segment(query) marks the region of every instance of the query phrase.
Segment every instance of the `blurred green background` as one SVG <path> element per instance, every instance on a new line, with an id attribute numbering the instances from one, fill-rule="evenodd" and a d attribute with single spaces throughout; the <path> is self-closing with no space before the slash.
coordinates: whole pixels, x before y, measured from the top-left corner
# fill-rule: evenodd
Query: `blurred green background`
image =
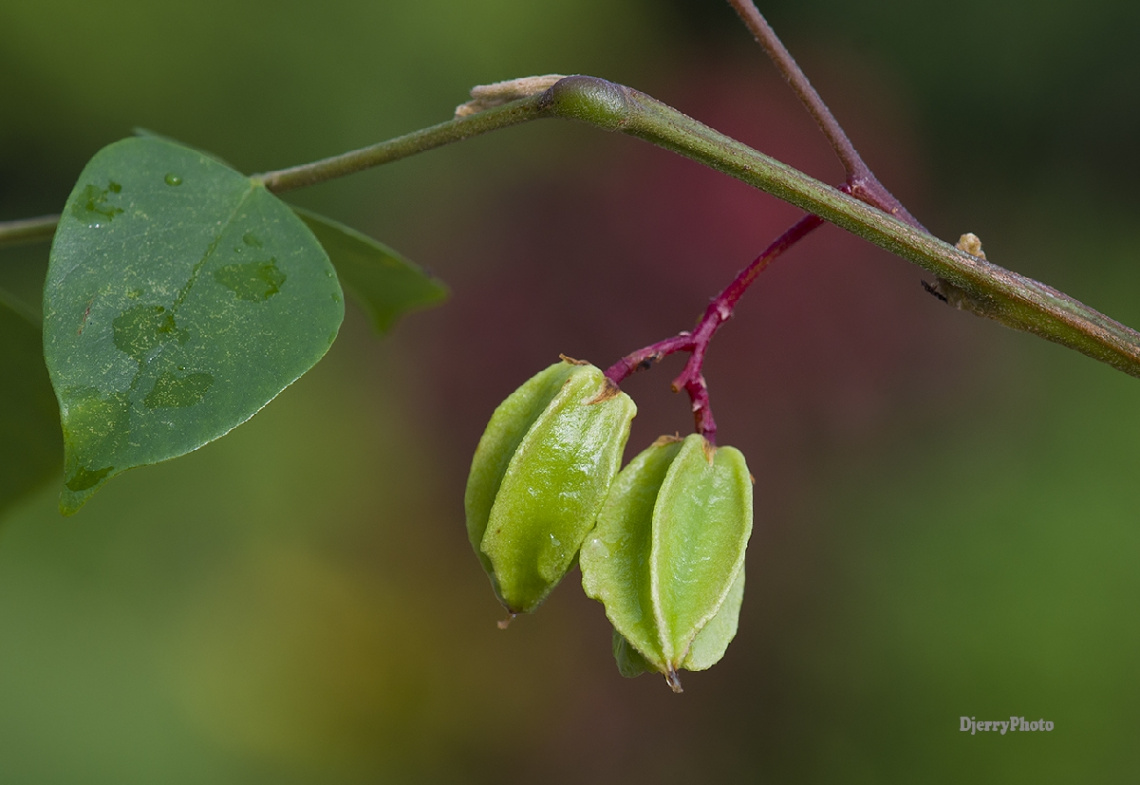
<path id="1" fill-rule="evenodd" d="M 55 512 L 57 487 L 44 487 L 0 520 L 0 783 L 84 783 L 963 782 L 1133 782 L 1138 765 L 1140 614 L 1140 383 L 1079 355 L 949 309 L 921 291 L 923 272 L 829 227 L 768 270 L 715 343 L 706 366 L 723 442 L 742 448 L 757 479 L 757 510 L 740 632 L 723 662 L 673 696 L 659 678 L 621 679 L 610 658 L 608 624 L 571 575 L 537 615 L 497 631 L 501 611 L 465 538 L 461 502 L 469 456 L 494 405 L 561 352 L 602 364 L 691 325 L 709 297 L 797 215 L 792 207 L 636 141 L 556 122 L 516 128 L 288 196 L 371 234 L 444 277 L 454 294 L 443 308 L 411 315 L 381 340 L 352 309 L 329 357 L 245 426 L 188 457 L 119 477 L 70 520 Z M 0 13 L 0 220 L 57 212 L 87 157 L 141 126 L 214 152 L 249 173 L 316 159 L 446 119 L 472 85 L 537 73 L 590 73 L 632 85 L 821 178 L 842 179 L 828 148 L 724 4 L 684 0 L 476 0 L 144 3 L 4 2 Z M 779 0 L 763 8 L 887 185 L 940 237 L 979 233 L 991 260 L 1054 285 L 1128 324 L 1140 325 L 1140 232 L 1135 185 L 1140 164 L 1140 63 L 1132 41 L 1140 6 L 1127 0 L 974 0 L 952 4 Z M 640 408 L 628 451 L 691 424 L 685 402 L 667 392 L 677 360 L 627 383 Z M 48 250 L 37 246 L 0 251 L 4 285 L 33 301 Z M 1052 733 L 962 734 L 960 716 L 1052 720 Z"/>

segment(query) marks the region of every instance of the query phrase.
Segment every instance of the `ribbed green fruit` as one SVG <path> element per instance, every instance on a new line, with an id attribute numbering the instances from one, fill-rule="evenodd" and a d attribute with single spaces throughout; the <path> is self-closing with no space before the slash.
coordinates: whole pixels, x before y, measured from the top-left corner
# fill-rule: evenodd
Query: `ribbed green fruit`
<path id="1" fill-rule="evenodd" d="M 636 405 L 593 365 L 565 358 L 528 380 L 496 409 L 475 452 L 467 486 L 465 504 L 469 538 L 502 604 L 513 614 L 534 610 L 568 571 L 594 522 L 618 470 Z"/>
<path id="2" fill-rule="evenodd" d="M 681 691 L 677 670 L 703 670 L 718 662 L 735 634 L 744 586 L 744 556 L 752 525 L 752 480 L 740 451 L 730 447 L 713 447 L 700 434 L 683 438 L 663 437 L 633 459 L 615 480 L 592 533 L 583 544 L 579 558 L 585 594 L 602 602 L 615 629 L 614 652 L 622 675 L 633 676 L 650 669 L 664 674 L 674 691 Z"/>

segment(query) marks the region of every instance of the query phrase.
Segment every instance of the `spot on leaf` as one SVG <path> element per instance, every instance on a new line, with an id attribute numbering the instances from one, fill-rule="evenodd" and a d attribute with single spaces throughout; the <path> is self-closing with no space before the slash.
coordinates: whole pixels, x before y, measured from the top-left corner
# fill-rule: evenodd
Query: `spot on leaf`
<path id="1" fill-rule="evenodd" d="M 66 487 L 73 492 L 77 492 L 87 490 L 96 486 L 114 469 L 108 466 L 97 470 L 90 470 L 83 467 L 78 468 L 66 482 Z"/>
<path id="2" fill-rule="evenodd" d="M 214 377 L 207 373 L 194 373 L 181 375 L 166 370 L 158 377 L 153 389 L 143 401 L 148 408 L 180 408 L 192 406 L 200 402 L 214 382 Z"/>
<path id="3" fill-rule="evenodd" d="M 116 347 L 139 362 L 144 362 L 154 349 L 164 343 L 174 340 L 183 343 L 188 339 L 187 331 L 177 327 L 173 313 L 165 307 L 156 305 L 139 305 L 126 310 L 113 320 L 114 342 Z"/>
<path id="4" fill-rule="evenodd" d="M 79 220 L 93 227 L 97 227 L 112 220 L 115 216 L 122 213 L 123 209 L 109 203 L 109 194 L 119 194 L 123 187 L 117 182 L 109 181 L 106 188 L 100 188 L 93 184 L 88 184 L 72 203 L 72 213 Z"/>
<path id="5" fill-rule="evenodd" d="M 94 387 L 72 387 L 64 390 L 61 402 L 64 414 L 64 441 L 79 447 L 79 452 L 85 452 L 93 445 L 117 445 L 125 441 L 129 432 L 129 403 L 125 393 L 102 394 Z M 95 487 L 114 471 L 113 465 L 92 468 L 77 461 L 73 452 L 68 457 L 65 468 L 65 484 L 70 491 L 79 492 Z"/>
<path id="6" fill-rule="evenodd" d="M 275 257 L 268 261 L 226 265 L 214 271 L 213 275 L 217 281 L 231 290 L 240 299 L 246 301 L 263 301 L 278 293 L 287 276 L 277 268 Z"/>

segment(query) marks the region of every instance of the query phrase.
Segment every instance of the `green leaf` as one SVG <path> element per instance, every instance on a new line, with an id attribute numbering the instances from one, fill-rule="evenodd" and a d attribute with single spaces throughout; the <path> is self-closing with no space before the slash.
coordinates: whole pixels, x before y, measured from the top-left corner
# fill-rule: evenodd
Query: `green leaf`
<path id="1" fill-rule="evenodd" d="M 408 311 L 432 306 L 447 298 L 447 289 L 441 282 L 388 247 L 349 227 L 301 208 L 293 207 L 294 211 L 302 218 L 325 248 L 343 285 L 364 307 L 377 331 L 383 333 L 389 331 L 399 317 Z"/>
<path id="2" fill-rule="evenodd" d="M 0 385 L 0 512 L 59 471 L 62 455 L 58 410 L 43 359 L 41 331 L 30 318 L 0 292 L 0 365 L 4 380 Z"/>
<path id="3" fill-rule="evenodd" d="M 343 297 L 336 275 L 319 243 L 291 209 L 255 182 L 205 154 L 154 136 L 121 140 L 99 151 L 85 167 L 65 207 L 53 244 L 44 294 L 44 354 L 61 410 L 65 447 L 65 486 L 60 505 L 65 514 L 73 513 L 109 478 L 125 470 L 183 455 L 221 436 L 250 417 L 322 357 L 335 338 L 343 316 Z"/>
<path id="4" fill-rule="evenodd" d="M 133 127 L 132 132 L 135 137 L 156 139 L 170 143 L 177 146 L 195 151 L 227 167 L 232 168 L 229 162 L 214 153 L 210 151 L 201 149 L 177 139 L 168 136 L 144 127 Z"/>

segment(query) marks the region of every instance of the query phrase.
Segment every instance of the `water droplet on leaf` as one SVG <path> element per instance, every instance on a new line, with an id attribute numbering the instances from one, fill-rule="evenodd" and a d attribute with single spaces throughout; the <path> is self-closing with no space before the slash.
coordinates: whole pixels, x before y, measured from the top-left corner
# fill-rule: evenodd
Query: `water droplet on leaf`
<path id="1" fill-rule="evenodd" d="M 181 176 L 173 173 L 167 173 L 164 178 L 164 182 L 169 186 L 177 186 L 181 185 L 183 181 Z"/>

